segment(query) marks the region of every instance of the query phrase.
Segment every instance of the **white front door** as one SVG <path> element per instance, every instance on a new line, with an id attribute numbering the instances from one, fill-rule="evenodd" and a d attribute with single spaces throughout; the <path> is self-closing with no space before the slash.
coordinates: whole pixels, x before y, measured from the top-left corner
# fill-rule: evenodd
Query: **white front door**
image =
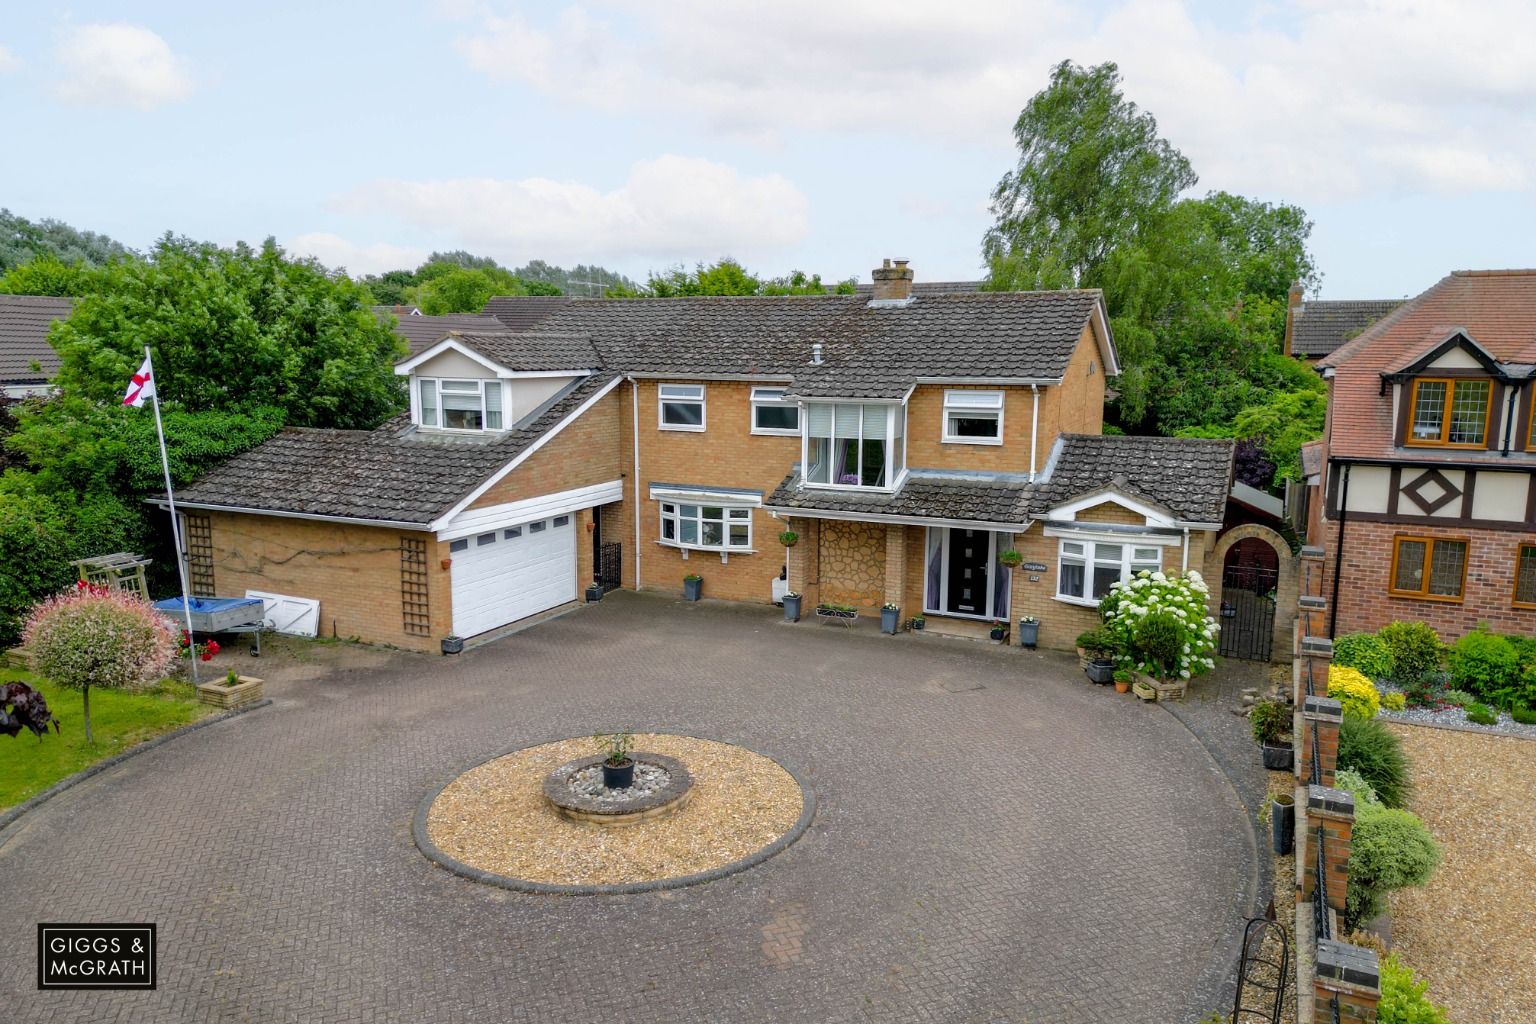
<path id="1" fill-rule="evenodd" d="M 454 634 L 467 638 L 576 599 L 577 590 L 576 532 L 572 515 L 560 515 L 455 541 L 451 544 L 451 585 Z"/>

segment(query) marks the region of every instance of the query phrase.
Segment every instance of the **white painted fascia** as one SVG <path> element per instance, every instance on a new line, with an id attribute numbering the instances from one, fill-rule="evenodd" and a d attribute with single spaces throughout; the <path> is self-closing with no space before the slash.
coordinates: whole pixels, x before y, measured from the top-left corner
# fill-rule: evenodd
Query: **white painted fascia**
<path id="1" fill-rule="evenodd" d="M 649 497 L 653 500 L 698 504 L 708 502 L 716 502 L 723 505 L 757 508 L 762 507 L 763 501 L 761 493 L 735 490 L 712 490 L 700 488 L 672 487 L 649 485 Z"/>
<path id="2" fill-rule="evenodd" d="M 375 519 L 339 516 L 275 510 L 201 502 L 177 500 L 177 509 L 192 509 L 336 523 L 359 526 L 369 526 L 411 531 L 426 531 L 430 529 L 427 524 Z M 169 507 L 166 499 L 150 499 L 145 502 L 163 509 Z"/>
<path id="3" fill-rule="evenodd" d="M 1001 532 L 1024 533 L 1033 523 L 996 523 L 980 521 L 968 521 L 912 516 L 900 516 L 860 512 L 847 512 L 764 505 L 764 510 L 780 518 L 805 518 L 860 522 L 875 522 L 892 524 L 974 529 Z"/>
<path id="4" fill-rule="evenodd" d="M 1075 521 L 1077 512 L 1108 502 L 1112 502 L 1145 517 L 1147 526 L 1167 527 L 1173 526 L 1176 520 L 1164 512 L 1111 489 L 1106 489 L 1048 509 L 1044 518 L 1056 520 Z"/>
<path id="5" fill-rule="evenodd" d="M 514 372 L 468 347 L 450 335 L 414 356 L 394 365 L 394 371 L 396 375 L 406 376 L 411 374 L 420 364 L 448 351 L 455 351 L 474 361 L 503 378 L 514 376 Z"/>
<path id="6" fill-rule="evenodd" d="M 1094 528 L 1110 524 L 1086 524 L 1079 525 L 1059 524 L 1043 526 L 1042 534 L 1047 537 L 1118 544 L 1130 543 L 1134 545 L 1171 547 L 1183 544 L 1183 535 L 1155 534 L 1142 534 L 1129 527 L 1123 532 L 1115 532 Z"/>
<path id="7" fill-rule="evenodd" d="M 1122 372 L 1116 347 L 1108 321 L 1107 312 L 1102 295 L 1096 301 L 1090 317 L 1096 334 L 1098 338 L 1106 376 L 1117 376 Z"/>
<path id="8" fill-rule="evenodd" d="M 466 509 L 436 531 L 438 541 L 448 541 L 521 524 L 621 500 L 623 495 L 623 484 L 621 478 L 603 483 L 476 509 Z"/>
<path id="9" fill-rule="evenodd" d="M 578 419 L 615 388 L 623 378 L 616 376 L 562 420 L 543 434 L 525 449 L 463 498 L 446 513 L 433 522 L 429 528 L 435 531 L 443 530 L 451 520 L 550 441 L 572 423 Z"/>

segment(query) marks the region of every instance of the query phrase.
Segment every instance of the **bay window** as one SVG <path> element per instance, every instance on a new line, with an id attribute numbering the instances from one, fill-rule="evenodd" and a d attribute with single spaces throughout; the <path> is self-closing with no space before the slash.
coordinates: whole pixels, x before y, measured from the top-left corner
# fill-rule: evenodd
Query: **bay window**
<path id="1" fill-rule="evenodd" d="M 752 509 L 748 507 L 736 507 L 663 501 L 660 506 L 660 539 L 662 543 L 684 547 L 723 550 L 746 550 L 751 548 Z"/>
<path id="2" fill-rule="evenodd" d="M 467 380 L 420 378 L 417 383 L 419 416 L 421 426 L 450 430 L 473 431 L 500 431 L 503 425 L 501 381 L 497 379 Z"/>
<path id="3" fill-rule="evenodd" d="M 805 479 L 808 483 L 842 487 L 891 488 L 900 475 L 904 456 L 904 407 L 892 404 L 840 403 L 817 402 L 807 404 L 804 457 Z"/>
<path id="4" fill-rule="evenodd" d="M 1060 543 L 1057 597 L 1096 602 L 1109 592 L 1114 583 L 1127 581 L 1140 571 L 1156 572 L 1161 569 L 1161 548 L 1156 546 L 1137 546 L 1133 544 L 1062 539 Z"/>

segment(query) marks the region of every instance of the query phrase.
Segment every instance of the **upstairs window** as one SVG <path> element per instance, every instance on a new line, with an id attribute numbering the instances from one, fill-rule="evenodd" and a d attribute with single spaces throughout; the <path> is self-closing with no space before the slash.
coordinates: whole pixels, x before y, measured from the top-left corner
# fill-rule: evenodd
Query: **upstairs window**
<path id="1" fill-rule="evenodd" d="M 673 385 L 663 384 L 658 386 L 658 405 L 659 429 L 702 432 L 705 428 L 705 393 L 703 385 Z"/>
<path id="2" fill-rule="evenodd" d="M 464 380 L 423 378 L 418 381 L 418 405 L 421 426 L 450 430 L 473 431 L 498 431 L 502 429 L 502 386 L 499 380 Z"/>
<path id="3" fill-rule="evenodd" d="M 1478 379 L 1417 379 L 1414 383 L 1407 444 L 1421 446 L 1484 447 L 1487 439 L 1491 399 L 1491 381 Z"/>
<path id="4" fill-rule="evenodd" d="M 799 409 L 794 403 L 784 401 L 784 388 L 754 387 L 751 391 L 751 405 L 752 415 L 751 432 L 755 434 L 788 435 L 799 435 Z"/>
<path id="5" fill-rule="evenodd" d="M 889 488 L 900 475 L 902 465 L 905 410 L 901 406 L 854 403 L 809 403 L 807 407 L 806 447 L 803 464 L 807 467 L 804 477 L 808 483 L 844 487 Z"/>
<path id="6" fill-rule="evenodd" d="M 1458 601 L 1462 600 L 1468 548 L 1466 540 L 1398 536 L 1394 541 L 1390 591 L 1394 595 Z"/>
<path id="7" fill-rule="evenodd" d="M 1004 395 L 1001 391 L 945 391 L 943 441 L 949 443 L 1002 444 Z"/>

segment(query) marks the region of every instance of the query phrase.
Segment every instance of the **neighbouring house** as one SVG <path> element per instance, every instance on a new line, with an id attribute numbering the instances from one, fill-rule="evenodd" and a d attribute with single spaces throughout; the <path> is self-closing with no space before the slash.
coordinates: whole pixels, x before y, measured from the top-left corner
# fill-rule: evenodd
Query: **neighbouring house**
<path id="1" fill-rule="evenodd" d="M 374 307 L 374 312 L 382 319 L 391 315 L 397 317 L 393 332 L 404 340 L 409 354 L 414 355 L 426 347 L 438 341 L 451 331 L 505 331 L 507 327 L 495 318 L 484 314 L 425 315 L 418 312 L 400 312 L 400 310 L 415 310 L 415 307 Z"/>
<path id="2" fill-rule="evenodd" d="M 1403 299 L 1375 300 L 1318 300 L 1304 302 L 1301 282 L 1294 282 L 1290 290 L 1283 347 L 1284 354 L 1314 364 L 1403 304 Z"/>
<path id="3" fill-rule="evenodd" d="M 187 516 L 188 558 L 202 592 L 224 596 L 251 590 L 320 600 L 321 631 L 428 650 L 445 636 L 485 634 L 573 601 L 586 583 L 680 593 L 686 575 L 702 575 L 705 597 L 768 603 L 790 588 L 816 603 L 847 604 L 871 613 L 889 601 L 937 626 L 1039 617 L 1041 645 L 1064 649 L 1097 621 L 1097 598 L 1135 571 L 1199 569 L 1217 586 L 1225 559 L 1259 527 L 1243 526 L 1220 538 L 1232 484 L 1232 441 L 1100 436 L 1105 378 L 1120 368 L 1099 291 L 927 293 L 913 289 L 910 268 L 886 261 L 869 296 L 641 299 L 495 298 L 486 306 L 502 330 L 452 329 L 396 366 L 410 384 L 411 408 L 373 431 L 287 429 L 177 494 Z M 1011 549 L 1024 557 L 1013 571 L 998 556 Z M 778 538 L 787 530 L 799 536 L 787 551 Z"/>
<path id="4" fill-rule="evenodd" d="M 1330 383 L 1326 438 L 1303 449 L 1303 465 L 1310 487 L 1308 541 L 1324 548 L 1322 595 L 1329 599 L 1330 635 L 1374 629 L 1394 620 L 1424 621 L 1452 638 L 1486 622 L 1503 631 L 1536 634 L 1536 427 L 1532 419 L 1536 374 L 1536 270 L 1455 272 L 1373 324 L 1317 364 Z"/>
<path id="5" fill-rule="evenodd" d="M 48 342 L 48 334 L 53 322 L 69 317 L 74 300 L 70 298 L 0 294 L 0 393 L 9 398 L 20 398 L 48 393 L 50 382 L 60 369 L 60 358 Z"/>

